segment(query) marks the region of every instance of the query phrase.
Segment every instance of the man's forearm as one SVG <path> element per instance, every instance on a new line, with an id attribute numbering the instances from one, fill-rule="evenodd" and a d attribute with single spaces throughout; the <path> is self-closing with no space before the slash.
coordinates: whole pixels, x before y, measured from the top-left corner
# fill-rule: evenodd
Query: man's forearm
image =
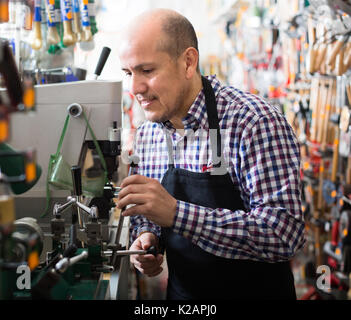
<path id="1" fill-rule="evenodd" d="M 189 239 L 195 244 L 210 253 L 227 258 L 236 259 L 248 259 L 271 262 L 289 260 L 304 243 L 303 233 L 304 231 L 304 222 L 296 220 L 292 214 L 281 208 L 263 207 L 265 208 L 257 208 L 247 212 L 239 210 L 235 211 L 220 208 L 216 209 L 208 208 L 188 203 L 182 201 L 178 201 L 177 213 L 174 222 L 173 231 Z"/>

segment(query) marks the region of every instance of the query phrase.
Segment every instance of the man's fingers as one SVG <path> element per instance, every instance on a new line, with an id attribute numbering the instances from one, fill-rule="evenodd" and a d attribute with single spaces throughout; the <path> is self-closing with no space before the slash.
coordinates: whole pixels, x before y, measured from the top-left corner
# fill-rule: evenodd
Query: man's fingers
<path id="1" fill-rule="evenodd" d="M 161 266 L 163 260 L 163 256 L 160 254 L 156 257 L 152 255 L 146 254 L 148 255 L 135 255 L 131 256 L 131 261 L 134 265 L 136 269 L 137 269 L 142 273 L 151 277 L 157 275 L 162 272 L 163 268 Z"/>
<path id="2" fill-rule="evenodd" d="M 141 204 L 142 204 L 146 202 L 147 195 L 131 193 L 121 199 L 117 201 L 118 208 L 123 208 L 127 206 L 127 205 L 136 204 L 134 205 Z"/>
<path id="3" fill-rule="evenodd" d="M 131 184 L 121 189 L 118 194 L 118 199 L 123 199 L 126 195 L 131 194 L 139 194 L 144 193 L 146 192 L 145 187 L 143 184 Z"/>
<path id="4" fill-rule="evenodd" d="M 122 181 L 121 186 L 122 189 L 126 187 L 131 184 L 144 184 L 149 182 L 150 178 L 148 178 L 144 176 L 136 174 L 127 177 Z"/>
<path id="5" fill-rule="evenodd" d="M 161 254 L 157 254 L 157 256 L 155 256 L 152 254 L 139 254 L 141 255 L 134 254 L 136 255 L 131 255 L 131 261 L 136 262 L 142 264 L 150 264 L 157 263 L 160 265 L 163 261 L 163 255 Z"/>
<path id="6" fill-rule="evenodd" d="M 131 257 L 131 261 L 134 262 L 141 264 L 149 264 L 149 265 L 153 264 L 157 262 L 159 265 L 162 264 L 163 260 L 163 255 L 161 254 L 157 254 L 156 258 L 154 255 L 150 254 L 146 254 L 144 255 L 132 255 Z"/>
<path id="7" fill-rule="evenodd" d="M 147 216 L 148 210 L 149 212 L 149 208 L 147 204 L 140 204 L 129 208 L 123 211 L 122 215 L 124 216 L 128 216 L 141 215 Z"/>

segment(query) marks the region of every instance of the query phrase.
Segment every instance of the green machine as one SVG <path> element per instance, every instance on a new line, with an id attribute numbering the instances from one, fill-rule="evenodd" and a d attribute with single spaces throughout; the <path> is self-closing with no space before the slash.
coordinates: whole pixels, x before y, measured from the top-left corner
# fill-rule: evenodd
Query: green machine
<path id="1" fill-rule="evenodd" d="M 26 89 L 17 72 L 8 44 L 0 43 L 0 72 L 5 82 L 7 90 L 0 90 L 0 99 L 6 92 L 8 104 L 0 102 L 0 300 L 76 300 L 127 299 L 129 264 L 128 254 L 144 254 L 150 252 L 133 252 L 126 250 L 128 239 L 128 222 L 115 216 L 114 201 L 119 189 L 115 185 L 120 149 L 120 133 L 117 124 L 121 124 L 122 100 L 122 85 L 120 81 L 80 81 L 37 86 Z M 105 47 L 95 73 L 99 75 L 108 56 L 109 51 Z M 62 135 L 62 149 L 56 146 L 66 127 L 61 125 L 65 120 L 72 119 L 66 133 Z M 9 128 L 10 121 L 12 131 L 9 135 L 4 129 Z M 34 110 L 29 117 L 23 111 Z M 61 186 L 62 178 L 66 184 Z"/>
<path id="2" fill-rule="evenodd" d="M 104 277 L 117 270 L 119 274 L 123 262 L 127 261 L 124 257 L 134 252 L 126 250 L 116 242 L 110 233 L 108 239 L 104 234 L 104 225 L 98 218 L 98 206 L 89 207 L 78 201 L 81 193 L 80 166 L 73 166 L 72 171 L 75 193 L 68 197 L 66 203 L 54 205 L 53 216 L 50 222 L 51 234 L 50 233 L 51 250 L 46 252 L 45 262 L 40 262 L 39 257 L 42 253 L 45 241 L 43 232 L 36 219 L 29 217 L 13 220 L 14 214 L 9 215 L 11 204 L 6 207 L 6 215 L 1 214 L 0 289 L 0 299 L 11 300 L 102 300 L 111 299 L 110 293 L 111 277 Z M 67 225 L 64 215 L 70 216 Z M 119 230 L 118 223 L 113 229 Z M 83 219 L 82 215 L 86 215 L 89 219 Z M 83 227 L 82 220 L 86 220 Z"/>

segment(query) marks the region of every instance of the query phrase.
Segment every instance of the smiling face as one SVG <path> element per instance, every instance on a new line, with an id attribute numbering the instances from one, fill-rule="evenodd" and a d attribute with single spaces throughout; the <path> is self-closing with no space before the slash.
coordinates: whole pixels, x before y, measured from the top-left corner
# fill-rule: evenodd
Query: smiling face
<path id="1" fill-rule="evenodd" d="M 157 49 L 156 45 L 156 41 L 148 42 L 146 38 L 141 41 L 132 41 L 122 48 L 120 57 L 123 71 L 125 72 L 128 78 L 129 90 L 136 98 L 145 112 L 146 118 L 151 121 L 158 122 L 169 120 L 174 116 L 181 107 L 184 88 L 182 86 L 181 75 L 177 66 L 177 62 L 173 61 L 168 54 Z"/>
<path id="2" fill-rule="evenodd" d="M 192 84 L 193 72 L 191 66 L 189 69 L 189 51 L 193 53 L 194 49 L 191 48 L 187 50 L 177 58 L 171 57 L 169 53 L 161 49 L 163 41 L 165 36 L 161 29 L 160 24 L 151 19 L 149 22 L 144 22 L 140 25 L 128 31 L 123 40 L 120 47 L 119 53 L 122 69 L 126 74 L 128 78 L 129 90 L 136 98 L 145 112 L 146 119 L 155 122 L 163 122 L 169 119 L 173 124 L 178 123 L 186 114 L 192 102 L 193 96 L 192 92 L 194 88 Z M 196 64 L 194 69 L 196 72 Z"/>

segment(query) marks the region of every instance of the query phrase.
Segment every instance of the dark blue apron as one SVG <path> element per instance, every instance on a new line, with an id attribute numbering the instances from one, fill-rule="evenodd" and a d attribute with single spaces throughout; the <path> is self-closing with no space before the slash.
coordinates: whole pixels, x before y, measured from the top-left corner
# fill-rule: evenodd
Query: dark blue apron
<path id="1" fill-rule="evenodd" d="M 169 274 L 167 293 L 167 299 L 275 299 L 296 299 L 294 281 L 289 262 L 269 263 L 248 260 L 228 259 L 216 256 L 205 251 L 186 238 L 173 232 L 171 228 L 162 228 L 161 239 L 166 251 L 166 255 Z M 232 210 L 245 210 L 238 187 L 234 185 L 228 172 L 223 175 L 214 175 L 209 172 L 201 173 L 193 172 L 173 167 L 173 150 L 169 142 L 170 138 L 167 134 L 169 158 L 169 167 L 162 180 L 162 184 L 171 195 L 179 200 L 210 208 L 224 208 Z M 221 145 L 217 107 L 214 93 L 209 81 L 203 76 L 202 80 L 204 89 L 206 105 L 210 129 L 217 129 L 217 155 L 221 154 Z M 215 147 L 210 139 L 212 148 Z"/>

